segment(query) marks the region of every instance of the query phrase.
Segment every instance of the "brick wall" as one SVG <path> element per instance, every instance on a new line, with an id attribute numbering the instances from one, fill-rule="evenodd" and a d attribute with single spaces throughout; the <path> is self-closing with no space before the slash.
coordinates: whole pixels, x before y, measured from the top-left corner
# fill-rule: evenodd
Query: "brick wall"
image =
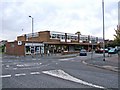
<path id="1" fill-rule="evenodd" d="M 6 45 L 6 54 L 11 55 L 17 55 L 18 56 L 25 55 L 24 49 L 24 45 L 21 45 L 19 46 L 17 41 L 13 42 L 7 42 Z"/>
<path id="2" fill-rule="evenodd" d="M 44 32 L 39 32 L 39 40 L 41 41 L 48 42 L 50 39 L 50 32 L 48 31 L 42 31 Z"/>
<path id="3" fill-rule="evenodd" d="M 40 36 L 36 37 L 31 38 L 33 37 L 29 38 L 28 37 L 28 41 L 33 41 L 44 42 L 42 41 L 47 42 L 49 42 L 50 38 L 50 31 L 42 31 L 37 33 L 39 33 L 39 35 Z M 19 41 L 26 41 L 26 37 L 24 36 L 18 36 L 17 39 Z"/>
<path id="4" fill-rule="evenodd" d="M 18 36 L 17 39 L 17 41 L 26 41 L 26 36 Z"/>

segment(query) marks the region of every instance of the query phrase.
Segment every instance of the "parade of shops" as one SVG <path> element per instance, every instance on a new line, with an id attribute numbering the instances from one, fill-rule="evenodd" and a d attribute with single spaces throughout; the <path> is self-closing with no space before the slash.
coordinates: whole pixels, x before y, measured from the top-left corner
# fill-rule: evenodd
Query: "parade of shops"
<path id="1" fill-rule="evenodd" d="M 17 36 L 17 40 L 16 40 L 13 42 L 7 42 L 6 45 L 6 54 L 13 55 L 19 55 L 19 56 L 23 55 L 40 54 L 44 54 L 51 53 L 51 54 L 67 52 L 69 53 L 73 53 L 77 52 L 82 48 L 83 48 L 89 51 L 92 47 L 93 45 L 93 49 L 94 48 L 98 47 L 101 42 L 102 42 L 102 38 L 94 37 L 96 36 L 85 35 L 75 34 L 67 33 L 52 31 L 39 31 L 41 32 L 36 32 L 32 34 L 33 33 L 28 34 L 20 35 L 22 36 Z"/>

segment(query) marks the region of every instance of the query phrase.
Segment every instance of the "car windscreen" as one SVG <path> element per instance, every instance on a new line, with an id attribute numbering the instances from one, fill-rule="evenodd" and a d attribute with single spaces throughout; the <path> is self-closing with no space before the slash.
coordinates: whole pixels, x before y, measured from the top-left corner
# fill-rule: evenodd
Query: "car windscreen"
<path id="1" fill-rule="evenodd" d="M 82 50 L 79 52 L 86 52 L 86 50 Z"/>

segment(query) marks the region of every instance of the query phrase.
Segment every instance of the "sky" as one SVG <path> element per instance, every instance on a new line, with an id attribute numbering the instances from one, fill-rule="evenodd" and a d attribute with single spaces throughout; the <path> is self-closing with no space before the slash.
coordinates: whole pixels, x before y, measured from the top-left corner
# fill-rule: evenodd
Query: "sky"
<path id="1" fill-rule="evenodd" d="M 103 37 L 103 29 L 102 24 L 103 26 L 102 15 L 102 0 L 3 0 L 1 1 L 0 2 L 0 12 L 1 10 L 0 19 L 0 27 L 1 25 L 0 32 L 0 40 L 7 40 L 9 41 L 16 40 L 18 36 L 32 32 L 31 27 L 31 18 L 28 16 L 32 16 L 34 19 L 34 32 L 45 31 L 47 30 L 52 31 L 56 31 L 68 33 L 73 33 L 73 34 L 79 31 L 84 35 L 91 35 L 99 37 Z M 109 39 L 113 41 L 115 32 L 114 29 L 116 29 L 116 27 L 118 23 L 118 1 L 120 0 L 104 0 L 105 10 L 105 14 L 104 12 L 105 18 L 105 39 Z"/>

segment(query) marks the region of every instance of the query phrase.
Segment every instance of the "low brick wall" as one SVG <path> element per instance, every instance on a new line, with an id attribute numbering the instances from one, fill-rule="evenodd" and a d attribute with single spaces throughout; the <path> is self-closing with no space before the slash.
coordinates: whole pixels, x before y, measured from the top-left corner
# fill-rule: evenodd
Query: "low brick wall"
<path id="1" fill-rule="evenodd" d="M 14 42 L 7 42 L 6 45 L 6 54 L 11 55 L 21 56 L 25 55 L 25 53 L 24 42 L 22 45 L 18 45 L 18 42 L 16 41 Z"/>
<path id="2" fill-rule="evenodd" d="M 69 52 L 64 52 L 60 53 L 63 55 L 72 54 L 78 54 L 80 52 L 78 51 L 73 51 Z"/>

